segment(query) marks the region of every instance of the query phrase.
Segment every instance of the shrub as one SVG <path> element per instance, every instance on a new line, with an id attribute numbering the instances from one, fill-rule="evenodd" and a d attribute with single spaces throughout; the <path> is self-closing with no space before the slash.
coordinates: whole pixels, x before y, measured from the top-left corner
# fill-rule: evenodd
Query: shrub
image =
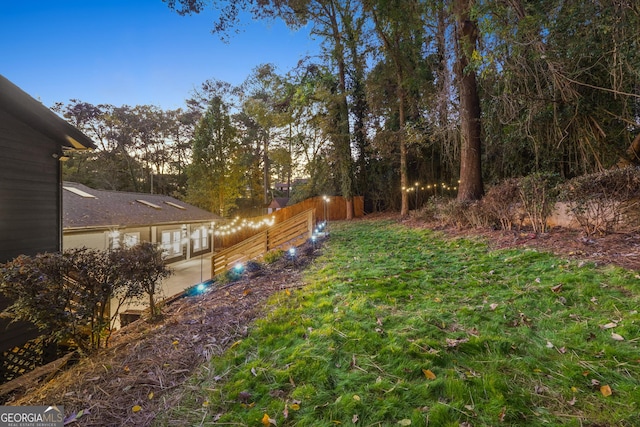
<path id="1" fill-rule="evenodd" d="M 557 175 L 545 173 L 537 173 L 525 177 L 518 180 L 518 190 L 523 211 L 526 217 L 528 217 L 534 232 L 538 233 L 547 231 L 547 221 L 554 209 L 558 193 L 557 184 L 559 180 Z"/>
<path id="2" fill-rule="evenodd" d="M 156 304 L 156 294 L 162 281 L 173 273 L 165 264 L 163 259 L 162 250 L 158 244 L 149 242 L 141 242 L 133 247 L 122 251 L 125 257 L 126 262 L 121 271 L 128 282 L 130 296 L 138 296 L 147 295 L 149 302 L 150 315 L 153 320 L 160 315 L 159 310 Z"/>
<path id="3" fill-rule="evenodd" d="M 520 194 L 517 179 L 508 179 L 490 188 L 482 200 L 482 209 L 487 217 L 487 221 L 490 226 L 494 224 L 503 230 L 511 230 L 516 221 L 519 226 L 521 222 L 520 209 Z"/>
<path id="4" fill-rule="evenodd" d="M 59 341 L 72 341 L 82 352 L 89 353 L 107 345 L 112 323 L 118 315 L 119 309 L 125 301 L 148 294 L 152 300 L 160 280 L 170 274 L 168 268 L 162 262 L 161 253 L 156 245 L 142 244 L 134 248 L 111 251 L 101 251 L 84 248 L 67 250 L 61 253 L 45 253 L 31 257 L 22 255 L 0 266 L 0 291 L 13 302 L 3 312 L 16 320 L 30 321 L 40 330 L 53 336 Z M 109 314 L 110 304 L 115 304 L 115 308 Z"/>
<path id="5" fill-rule="evenodd" d="M 640 170 L 635 167 L 626 167 L 628 168 L 608 170 L 575 178 L 562 185 L 560 189 L 560 196 L 568 205 L 568 209 L 574 216 L 584 232 L 589 235 L 598 233 L 603 234 L 610 233 L 619 228 L 635 228 L 639 214 L 638 201 L 640 194 Z"/>
<path id="6" fill-rule="evenodd" d="M 283 257 L 284 253 L 285 252 L 281 249 L 275 249 L 277 250 L 272 250 L 264 254 L 263 259 L 263 261 L 267 264 L 271 264 L 279 260 Z"/>
<path id="7" fill-rule="evenodd" d="M 40 330 L 53 336 L 60 341 L 72 341 L 81 351 L 90 352 L 99 348 L 107 343 L 110 320 L 108 311 L 111 298 L 117 293 L 126 293 L 121 289 L 127 285 L 119 271 L 122 266 L 117 258 L 105 252 L 83 248 L 68 250 L 62 253 L 45 253 L 30 257 L 22 255 L 0 267 L 0 291 L 13 302 L 5 311 L 16 320 L 23 320 L 31 322 Z"/>
<path id="8" fill-rule="evenodd" d="M 466 212 L 469 208 L 470 202 L 462 202 L 455 199 L 443 199 L 441 203 L 438 204 L 438 209 L 437 220 L 442 224 L 446 226 L 454 226 L 458 228 L 464 228 L 470 225 L 469 219 Z"/>

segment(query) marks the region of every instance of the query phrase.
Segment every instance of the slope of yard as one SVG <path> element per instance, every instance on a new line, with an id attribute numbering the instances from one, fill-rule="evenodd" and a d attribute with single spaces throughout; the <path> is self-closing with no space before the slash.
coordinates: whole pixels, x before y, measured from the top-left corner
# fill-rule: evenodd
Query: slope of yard
<path id="1" fill-rule="evenodd" d="M 589 241 L 579 254 L 568 239 L 564 255 L 559 257 L 520 245 L 549 242 L 549 238 L 502 234 L 491 248 L 518 245 L 519 249 L 491 249 L 479 239 L 459 239 L 386 219 L 331 224 L 331 236 L 323 248 L 307 248 L 295 262 L 285 259 L 243 276 L 239 281 L 199 297 L 183 299 L 167 308 L 165 320 L 157 325 L 139 322 L 121 331 L 108 351 L 82 362 L 47 383 L 38 384 L 14 397 L 10 404 L 63 404 L 67 414 L 76 414 L 75 425 L 364 425 L 422 425 L 445 426 L 522 425 L 640 426 L 640 350 L 639 279 L 635 272 L 583 261 L 600 257 Z M 302 275 L 307 262 L 320 253 L 321 257 Z M 632 244 L 619 253 L 635 252 Z"/>
<path id="2" fill-rule="evenodd" d="M 410 229 L 387 221 L 335 224 L 325 254 L 306 276 L 307 287 L 277 296 L 268 317 L 259 320 L 251 333 L 194 375 L 172 412 L 159 418 L 158 425 L 292 425 L 303 426 L 358 425 L 368 426 L 413 425 L 458 426 L 515 425 L 640 426 L 640 326 L 638 278 L 634 273 L 615 268 L 597 269 L 593 264 L 567 260 L 531 249 L 489 251 L 484 243 L 462 239 L 448 239 L 427 230 Z"/>

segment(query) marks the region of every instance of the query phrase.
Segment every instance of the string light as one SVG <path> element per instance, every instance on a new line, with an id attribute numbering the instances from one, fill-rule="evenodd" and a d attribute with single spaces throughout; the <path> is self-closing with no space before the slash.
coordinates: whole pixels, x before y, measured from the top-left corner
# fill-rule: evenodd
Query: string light
<path id="1" fill-rule="evenodd" d="M 273 216 L 257 220 L 240 219 L 240 217 L 236 217 L 227 224 L 216 227 L 214 232 L 215 236 L 228 236 L 239 232 L 246 228 L 257 229 L 261 228 L 265 226 L 269 227 L 275 224 L 275 218 L 276 217 Z"/>

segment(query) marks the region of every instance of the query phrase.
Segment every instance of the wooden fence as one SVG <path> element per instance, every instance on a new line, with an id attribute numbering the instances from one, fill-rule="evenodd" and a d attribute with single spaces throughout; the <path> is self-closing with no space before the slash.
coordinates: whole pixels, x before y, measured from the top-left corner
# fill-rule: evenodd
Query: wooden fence
<path id="1" fill-rule="evenodd" d="M 315 213 L 315 209 L 308 209 L 272 226 L 266 230 L 252 236 L 233 246 L 216 253 L 212 256 L 211 269 L 212 278 L 230 268 L 235 264 L 244 262 L 261 257 L 267 252 L 273 249 L 292 247 L 302 243 L 312 236 L 314 227 L 316 222 Z"/>
<path id="2" fill-rule="evenodd" d="M 342 196 L 330 196 L 328 202 L 324 201 L 323 197 L 318 196 L 278 210 L 271 214 L 259 217 L 254 217 L 250 219 L 254 222 L 259 222 L 264 219 L 274 219 L 276 224 L 278 224 L 300 213 L 311 209 L 315 209 L 317 221 L 322 222 L 326 220 L 333 221 L 346 219 L 346 202 Z M 215 236 L 214 246 L 215 250 L 228 248 L 237 244 L 249 238 L 254 235 L 263 231 L 247 228 L 231 235 L 221 236 Z M 362 196 L 353 197 L 354 211 L 354 215 L 356 218 L 364 216 L 364 200 Z"/>

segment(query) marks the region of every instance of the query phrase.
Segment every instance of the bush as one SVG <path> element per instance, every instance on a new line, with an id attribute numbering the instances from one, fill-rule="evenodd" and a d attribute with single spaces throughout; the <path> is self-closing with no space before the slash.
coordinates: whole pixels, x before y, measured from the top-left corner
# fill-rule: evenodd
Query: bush
<path id="1" fill-rule="evenodd" d="M 560 198 L 568 204 L 568 209 L 574 216 L 584 232 L 589 235 L 610 233 L 618 229 L 636 229 L 639 215 L 638 202 L 640 195 L 640 170 L 635 167 L 626 167 L 628 168 L 608 170 L 575 178 L 562 185 L 560 189 Z"/>
<path id="2" fill-rule="evenodd" d="M 487 217 L 487 221 L 490 225 L 494 225 L 503 230 L 511 230 L 516 222 L 520 227 L 522 220 L 520 210 L 520 193 L 517 179 L 507 179 L 499 184 L 491 187 L 481 201 L 482 205 L 482 209 Z"/>
<path id="3" fill-rule="evenodd" d="M 31 257 L 22 255 L 0 266 L 0 291 L 13 302 L 3 312 L 16 320 L 23 320 L 33 323 L 42 332 L 50 334 L 60 341 L 70 341 L 82 351 L 88 353 L 107 346 L 112 323 L 118 316 L 119 309 L 127 300 L 149 294 L 151 300 L 160 280 L 170 274 L 168 268 L 162 263 L 161 252 L 155 245 L 143 244 L 133 248 L 110 251 L 89 250 L 85 248 L 67 250 L 61 253 L 45 253 Z M 109 313 L 112 302 L 115 306 L 113 314 Z"/>
<path id="4" fill-rule="evenodd" d="M 518 180 L 518 190 L 522 206 L 525 216 L 529 218 L 530 223 L 535 233 L 547 232 L 547 221 L 554 209 L 558 194 L 558 189 L 557 185 L 559 181 L 557 175 L 545 173 L 537 173 L 525 177 Z"/>
<path id="5" fill-rule="evenodd" d="M 462 202 L 455 199 L 442 199 L 441 203 L 439 203 L 438 208 L 437 220 L 442 224 L 446 226 L 454 226 L 460 229 L 471 225 L 466 211 L 469 209 L 470 202 Z"/>
<path id="6" fill-rule="evenodd" d="M 277 250 L 272 250 L 264 254 L 263 259 L 266 265 L 267 264 L 271 264 L 279 260 L 283 257 L 284 253 L 285 252 L 281 249 L 275 249 Z"/>

